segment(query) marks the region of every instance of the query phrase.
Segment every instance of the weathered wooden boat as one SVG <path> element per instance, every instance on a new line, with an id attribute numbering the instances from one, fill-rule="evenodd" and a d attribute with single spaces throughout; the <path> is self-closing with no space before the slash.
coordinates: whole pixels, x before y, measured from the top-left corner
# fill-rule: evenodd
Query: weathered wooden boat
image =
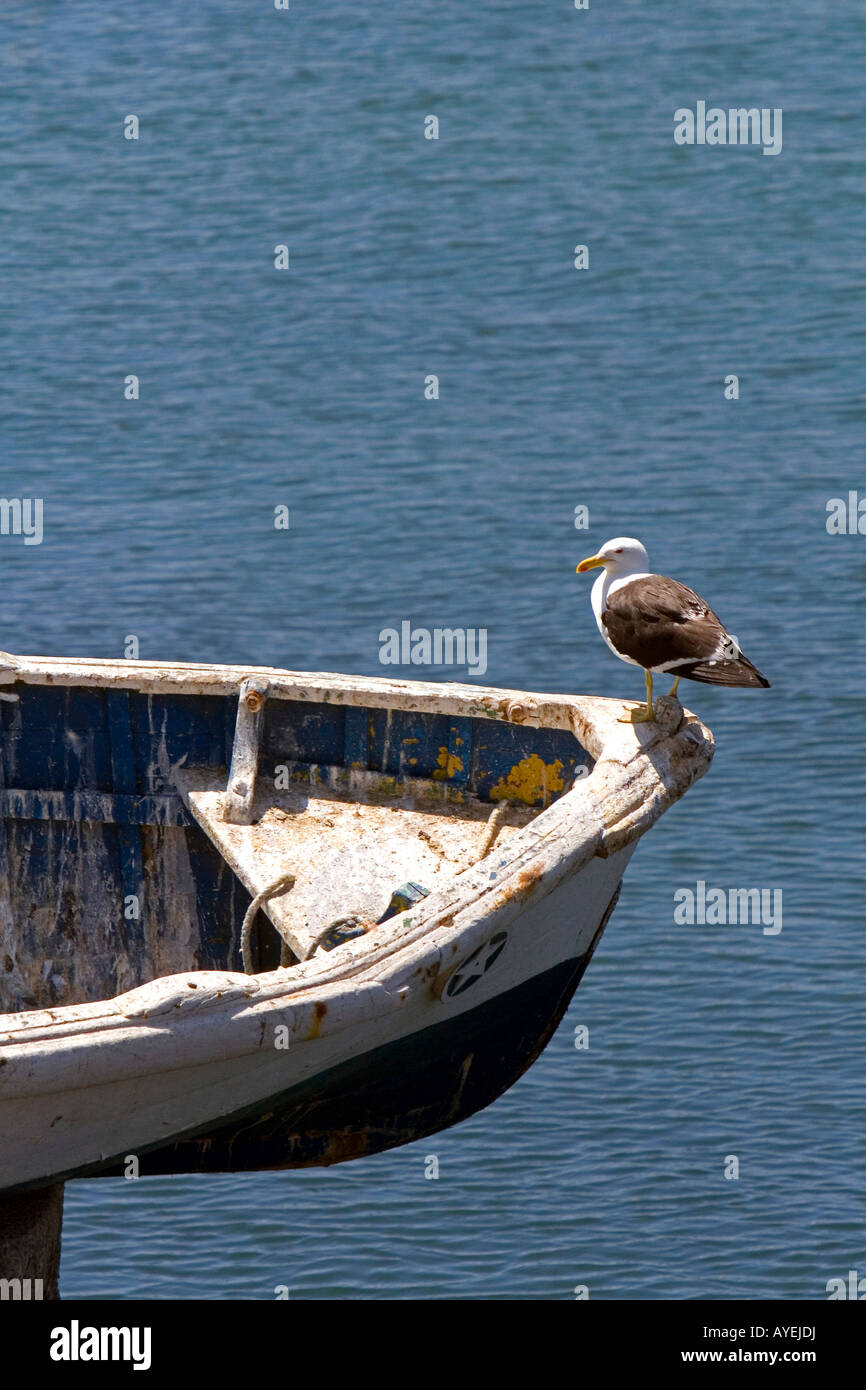
<path id="1" fill-rule="evenodd" d="M 280 1168 L 340 1162 L 429 1135 L 488 1105 L 518 1078 L 552 1037 L 614 907 L 623 873 L 639 838 L 710 764 L 713 737 L 677 700 L 660 700 L 656 724 L 622 724 L 619 701 L 467 686 L 205 665 L 4 657 L 0 659 L 0 1190 L 24 1192 L 75 1177 Z"/>

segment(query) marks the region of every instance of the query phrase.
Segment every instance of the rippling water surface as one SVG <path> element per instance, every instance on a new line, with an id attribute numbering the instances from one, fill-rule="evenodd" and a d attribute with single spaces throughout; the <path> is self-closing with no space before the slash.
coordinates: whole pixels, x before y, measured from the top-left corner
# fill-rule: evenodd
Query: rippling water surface
<path id="1" fill-rule="evenodd" d="M 593 1298 L 824 1298 L 827 1279 L 865 1266 L 863 818 L 865 537 L 827 535 L 826 500 L 865 485 L 862 460 L 864 169 L 861 110 L 866 21 L 852 5 L 628 2 L 576 12 L 565 3 L 295 5 L 285 14 L 254 4 L 149 0 L 121 8 L 82 2 L 8 8 L 3 18 L 0 390 L 3 394 L 2 494 L 45 499 L 42 545 L 3 535 L 3 647 L 11 651 L 120 656 L 125 635 L 139 635 L 142 656 L 378 673 L 378 631 L 401 621 L 488 629 L 488 684 L 638 697 L 641 674 L 616 662 L 598 638 L 575 562 L 615 533 L 641 536 L 655 565 L 702 591 L 774 684 L 769 693 L 682 687 L 718 739 L 713 770 L 639 847 L 609 929 L 557 1035 L 532 1070 L 492 1108 L 434 1139 L 330 1171 L 68 1184 L 61 1288 L 67 1297 L 270 1298 L 284 1284 L 295 1298 L 569 1298 L 584 1283 Z M 697 102 L 783 108 L 783 152 L 674 145 L 672 112 Z M 675 925 L 673 892 L 698 882 L 783 890 L 783 930 Z M 275 244 L 290 245 L 291 271 L 273 270 Z M 140 401 L 123 400 L 126 374 L 141 377 Z M 121 138 L 128 113 L 142 122 L 137 144 Z M 577 243 L 590 246 L 590 271 L 572 268 Z M 290 532 L 273 530 L 278 504 L 291 509 Z M 727 374 L 740 376 L 740 400 L 723 399 Z M 423 399 L 426 375 L 440 377 L 440 400 Z M 440 117 L 439 141 L 422 138 L 429 113 Z M 574 1049 L 576 1025 L 589 1025 L 590 1050 Z M 739 1156 L 739 1181 L 722 1177 L 727 1154 Z M 439 1181 L 423 1178 L 429 1152 L 439 1155 Z M 579 504 L 590 507 L 590 531 L 573 528 Z"/>

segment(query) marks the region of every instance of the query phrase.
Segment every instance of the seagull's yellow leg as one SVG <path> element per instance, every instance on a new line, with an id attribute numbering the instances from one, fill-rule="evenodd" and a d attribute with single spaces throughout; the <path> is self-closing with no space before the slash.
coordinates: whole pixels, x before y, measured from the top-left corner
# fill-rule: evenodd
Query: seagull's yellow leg
<path id="1" fill-rule="evenodd" d="M 681 677 L 677 676 L 675 679 L 670 691 L 668 693 L 668 697 L 676 697 L 677 688 Z"/>
<path id="2" fill-rule="evenodd" d="M 645 670 L 646 686 L 646 705 L 630 711 L 625 715 L 619 717 L 618 722 L 625 722 L 634 724 L 653 721 L 654 717 L 652 697 L 653 683 L 651 671 Z"/>

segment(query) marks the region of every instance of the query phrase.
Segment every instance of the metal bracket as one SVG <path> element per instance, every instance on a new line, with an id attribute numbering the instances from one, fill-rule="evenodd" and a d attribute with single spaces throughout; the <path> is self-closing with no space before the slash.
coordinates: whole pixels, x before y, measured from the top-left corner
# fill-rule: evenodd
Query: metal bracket
<path id="1" fill-rule="evenodd" d="M 231 763 L 224 803 L 224 821 L 233 824 L 251 824 L 257 768 L 264 715 L 264 704 L 269 688 L 268 680 L 258 677 L 248 677 L 240 685 L 238 707 Z"/>

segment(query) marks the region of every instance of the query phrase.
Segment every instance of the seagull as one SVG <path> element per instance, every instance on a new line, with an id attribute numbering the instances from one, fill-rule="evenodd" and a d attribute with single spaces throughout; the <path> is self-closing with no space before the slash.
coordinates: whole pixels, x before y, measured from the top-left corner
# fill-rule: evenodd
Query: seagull
<path id="1" fill-rule="evenodd" d="M 621 660 L 645 668 L 646 703 L 621 718 L 620 722 L 642 723 L 654 720 L 652 697 L 653 673 L 667 673 L 676 676 L 669 694 L 675 697 L 680 678 L 726 686 L 770 688 L 770 683 L 740 651 L 737 638 L 728 633 L 719 619 L 698 594 L 675 579 L 650 573 L 647 551 L 641 542 L 633 538 L 617 537 L 606 542 L 596 554 L 585 559 L 575 568 L 578 574 L 600 566 L 603 570 L 593 585 L 591 600 L 598 628 L 607 645 Z"/>

